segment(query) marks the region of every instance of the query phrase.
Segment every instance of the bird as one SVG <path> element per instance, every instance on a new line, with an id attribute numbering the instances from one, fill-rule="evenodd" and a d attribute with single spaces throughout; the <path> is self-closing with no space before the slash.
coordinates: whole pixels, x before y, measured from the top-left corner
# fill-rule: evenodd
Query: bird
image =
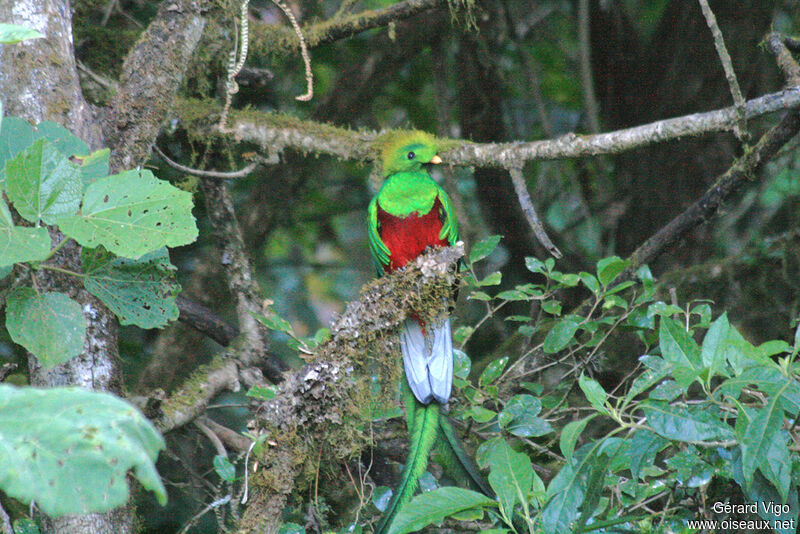
<path id="1" fill-rule="evenodd" d="M 452 391 L 453 361 L 451 324 L 446 313 L 432 321 L 425 322 L 412 310 L 401 325 L 400 342 L 405 378 L 401 387 L 410 441 L 408 457 L 395 492 L 374 532 L 378 534 L 389 532 L 393 520 L 404 504 L 410 500 L 427 465 L 431 451 L 435 450 L 446 474 L 456 482 L 490 495 L 491 491 L 484 481 L 477 467 L 461 445 L 451 422 L 441 407 L 447 405 Z M 370 203 L 368 209 L 368 240 L 376 272 L 380 276 L 403 268 L 430 247 L 454 246 L 459 240 L 458 223 L 451 201 L 445 190 L 432 179 L 426 167 L 441 163 L 435 136 L 421 131 L 399 131 L 380 137 L 380 158 L 385 179 L 380 190 Z"/>

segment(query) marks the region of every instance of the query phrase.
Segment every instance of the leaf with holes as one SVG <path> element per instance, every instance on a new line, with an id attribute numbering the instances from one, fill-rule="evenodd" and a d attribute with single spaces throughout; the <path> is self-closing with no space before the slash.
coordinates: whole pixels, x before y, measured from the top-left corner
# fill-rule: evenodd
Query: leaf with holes
<path id="1" fill-rule="evenodd" d="M 25 503 L 34 502 L 45 514 L 55 516 L 107 511 L 124 504 L 129 496 L 126 475 L 130 469 L 144 487 L 155 492 L 161 505 L 166 502 L 166 492 L 153 463 L 164 445 L 163 439 L 149 421 L 131 405 L 109 394 L 88 391 L 77 388 L 36 389 L 0 385 L 0 490 Z"/>
<path id="2" fill-rule="evenodd" d="M 167 182 L 156 178 L 149 170 L 132 170 L 100 179 L 88 186 L 85 192 L 80 214 L 60 220 L 59 227 L 67 235 L 87 247 L 103 246 L 112 253 L 129 258 L 137 258 L 165 246 L 175 247 L 193 242 L 198 233 L 192 213 L 192 195 L 176 188 Z"/>
<path id="3" fill-rule="evenodd" d="M 6 326 L 13 341 L 21 345 L 37 357 L 44 367 L 49 368 L 66 361 L 80 354 L 83 349 L 86 327 L 86 322 L 79 304 L 62 293 L 48 293 L 38 294 L 32 288 L 24 287 L 13 290 L 7 297 L 6 312 Z"/>
<path id="4" fill-rule="evenodd" d="M 75 214 L 79 207 L 82 188 L 79 168 L 73 164 L 46 139 L 40 139 L 6 163 L 6 190 L 9 199 L 22 217 L 32 223 L 37 223 L 41 220 L 48 224 L 54 224 L 61 218 Z"/>
<path id="5" fill-rule="evenodd" d="M 169 322 L 177 319 L 179 311 L 174 299 L 181 288 L 174 279 L 175 268 L 170 262 L 167 250 L 163 248 L 135 260 L 117 257 L 101 248 L 82 250 L 82 266 L 85 274 L 84 285 L 89 292 L 96 296 L 117 315 L 122 325 L 132 324 L 146 329 L 163 327 Z"/>
<path id="6" fill-rule="evenodd" d="M 17 262 L 38 261 L 44 260 L 49 255 L 51 248 L 51 238 L 46 228 L 32 228 L 15 226 L 8 208 L 2 196 L 0 196 L 0 267 L 10 266 Z"/>

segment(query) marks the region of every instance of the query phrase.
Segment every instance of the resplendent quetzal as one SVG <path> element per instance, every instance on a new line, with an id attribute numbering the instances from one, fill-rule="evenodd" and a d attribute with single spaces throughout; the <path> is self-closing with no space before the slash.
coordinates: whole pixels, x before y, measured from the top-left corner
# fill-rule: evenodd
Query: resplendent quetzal
<path id="1" fill-rule="evenodd" d="M 453 368 L 451 326 L 446 315 L 426 325 L 412 313 L 402 326 L 400 341 L 406 379 L 402 389 L 410 440 L 409 454 L 398 486 L 374 534 L 387 533 L 397 512 L 413 495 L 419 478 L 426 469 L 430 452 L 435 448 L 440 462 L 450 478 L 471 488 L 491 494 L 475 465 L 461 446 L 450 421 L 439 407 L 448 403 L 451 392 Z M 430 176 L 424 165 L 441 163 L 434 136 L 416 131 L 388 135 L 381 142 L 383 171 L 387 179 L 369 206 L 368 219 L 370 249 L 379 275 L 401 268 L 431 246 L 450 246 L 458 241 L 458 223 L 448 195 Z"/>

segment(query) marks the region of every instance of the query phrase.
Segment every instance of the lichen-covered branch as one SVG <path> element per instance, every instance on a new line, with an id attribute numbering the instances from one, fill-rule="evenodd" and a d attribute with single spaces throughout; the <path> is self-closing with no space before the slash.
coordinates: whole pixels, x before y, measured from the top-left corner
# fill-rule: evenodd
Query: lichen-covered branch
<path id="1" fill-rule="evenodd" d="M 420 13 L 448 5 L 446 0 L 405 0 L 377 10 L 365 11 L 340 17 L 336 17 L 320 22 L 303 26 L 302 33 L 309 48 L 338 41 L 367 30 L 380 27 L 409 18 Z M 281 25 L 269 25 L 253 23 L 251 30 L 252 47 L 263 48 L 267 53 L 284 56 L 300 53 L 300 42 L 293 28 Z"/>
<path id="2" fill-rule="evenodd" d="M 365 285 L 357 301 L 349 303 L 345 312 L 331 324 L 331 339 L 319 347 L 312 361 L 301 370 L 287 377 L 273 400 L 263 405 L 257 412 L 256 430 L 265 435 L 264 447 L 254 458 L 259 464 L 259 470 L 251 479 L 251 499 L 240 526 L 246 531 L 272 531 L 289 494 L 306 486 L 313 478 L 320 451 L 324 452 L 322 470 L 356 453 L 368 443 L 368 438 L 359 430 L 370 417 L 370 407 L 393 400 L 399 376 L 399 353 L 396 347 L 395 331 L 411 310 L 424 318 L 436 316 L 444 310 L 457 277 L 454 264 L 463 256 L 463 243 L 454 247 L 433 249 L 404 269 Z M 377 399 L 370 388 L 373 374 L 378 374 L 384 393 Z"/>
<path id="3" fill-rule="evenodd" d="M 530 160 L 559 159 L 621 153 L 633 149 L 686 137 L 734 129 L 737 119 L 735 106 L 663 120 L 635 127 L 593 135 L 568 134 L 558 138 L 531 142 L 493 143 L 476 143 L 453 139 L 442 140 L 443 149 L 441 156 L 446 163 L 457 165 L 506 168 L 517 167 Z M 379 134 L 374 131 L 356 131 L 278 114 L 246 110 L 231 112 L 231 133 L 237 139 L 259 144 L 272 155 L 286 148 L 292 148 L 303 152 L 333 155 L 345 159 L 368 161 L 375 157 L 369 145 Z M 779 111 L 800 108 L 800 85 L 750 100 L 745 105 L 745 118 L 749 119 Z M 207 101 L 181 100 L 176 110 L 186 124 L 203 128 L 212 104 Z M 197 115 L 201 109 L 206 115 Z"/>
<path id="4" fill-rule="evenodd" d="M 191 57 L 200 39 L 205 23 L 202 13 L 206 8 L 204 0 L 178 0 L 162 3 L 155 18 L 125 59 L 117 91 L 104 118 L 103 128 L 107 144 L 112 150 L 111 163 L 112 170 L 128 169 L 144 163 L 150 154 L 150 149 L 169 111 L 187 68 Z"/>

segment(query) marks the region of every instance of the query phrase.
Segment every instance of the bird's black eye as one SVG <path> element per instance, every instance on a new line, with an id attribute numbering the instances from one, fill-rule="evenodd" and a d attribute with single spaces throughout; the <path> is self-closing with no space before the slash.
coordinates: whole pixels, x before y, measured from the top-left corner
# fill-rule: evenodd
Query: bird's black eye
<path id="1" fill-rule="evenodd" d="M 411 160 L 415 158 L 415 154 L 412 150 L 411 152 L 408 152 L 407 157 L 410 161 Z"/>

